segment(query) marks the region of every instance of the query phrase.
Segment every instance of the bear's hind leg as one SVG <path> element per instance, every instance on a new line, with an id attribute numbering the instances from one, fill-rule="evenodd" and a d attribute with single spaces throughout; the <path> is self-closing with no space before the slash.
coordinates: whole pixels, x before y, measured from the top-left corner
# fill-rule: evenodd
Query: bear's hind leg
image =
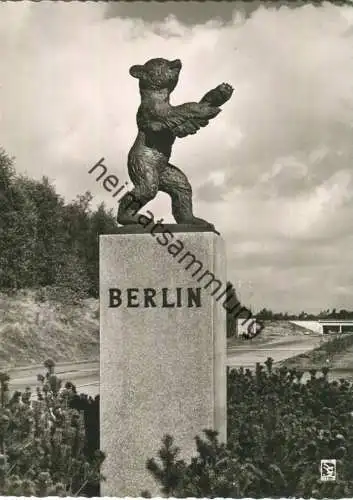
<path id="1" fill-rule="evenodd" d="M 145 185 L 143 186 L 135 187 L 133 190 L 125 194 L 119 203 L 117 218 L 117 222 L 122 225 L 136 224 L 140 224 L 140 217 L 139 210 L 155 197 L 158 191 L 158 187 L 153 185 L 151 186 Z"/>
<path id="2" fill-rule="evenodd" d="M 150 201 L 157 195 L 158 189 L 159 177 L 157 168 L 153 165 L 149 164 L 145 165 L 142 161 L 137 161 L 133 158 L 129 158 L 129 171 L 130 177 L 134 185 L 134 189 L 124 195 L 120 202 L 117 217 L 117 222 L 122 225 L 137 224 L 141 223 L 141 216 L 138 212 Z"/>
<path id="3" fill-rule="evenodd" d="M 164 192 L 170 195 L 172 203 L 172 213 L 175 220 L 178 224 L 187 224 L 208 227 L 214 229 L 213 225 L 206 221 L 193 215 L 192 198 L 192 188 L 186 176 L 182 171 L 172 164 L 168 164 L 160 173 L 159 178 L 159 189 Z"/>

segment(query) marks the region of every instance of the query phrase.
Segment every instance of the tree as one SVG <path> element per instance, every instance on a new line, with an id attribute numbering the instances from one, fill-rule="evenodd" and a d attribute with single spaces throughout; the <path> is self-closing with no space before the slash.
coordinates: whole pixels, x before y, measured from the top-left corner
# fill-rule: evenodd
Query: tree
<path id="1" fill-rule="evenodd" d="M 0 228 L 1 232 L 0 245 L 0 287 L 8 289 L 14 289 L 32 286 L 35 280 L 35 270 L 33 266 L 33 255 L 35 248 L 37 225 L 37 220 L 35 207 L 21 181 L 15 178 L 13 168 L 13 161 L 3 151 L 0 154 Z"/>
<path id="2" fill-rule="evenodd" d="M 35 249 L 32 256 L 33 264 L 36 270 L 36 287 L 44 286 L 53 284 L 55 279 L 57 270 L 62 263 L 62 257 L 65 252 L 65 230 L 63 222 L 63 215 L 64 203 L 62 199 L 55 191 L 54 186 L 50 184 L 48 178 L 43 177 L 41 181 L 37 181 L 22 177 L 20 181 L 35 207 L 37 220 L 37 229 L 36 234 Z"/>
<path id="3" fill-rule="evenodd" d="M 103 202 L 98 207 L 96 211 L 92 213 L 90 218 L 89 237 L 89 243 L 86 248 L 86 254 L 88 274 L 91 283 L 90 294 L 98 298 L 99 290 L 99 236 L 103 234 L 113 234 L 117 231 L 117 226 L 115 218 L 111 210 L 107 211 Z"/>
<path id="4" fill-rule="evenodd" d="M 257 316 L 259 319 L 266 320 L 272 320 L 274 315 L 274 314 L 272 311 L 265 308 L 261 309 L 263 310 L 260 310 Z"/>
<path id="5" fill-rule="evenodd" d="M 233 312 L 232 314 L 232 309 L 236 308 L 240 310 L 241 306 L 238 300 L 237 296 L 236 291 L 233 285 L 230 281 L 227 281 L 227 289 L 229 286 L 229 291 L 227 292 L 226 299 L 226 314 L 227 334 L 227 338 L 234 337 L 232 336 L 237 336 L 237 317 Z"/>
<path id="6" fill-rule="evenodd" d="M 83 300 L 88 297 L 88 293 L 90 288 L 90 283 L 84 263 L 77 254 L 73 253 L 74 254 L 67 253 L 63 262 L 58 269 L 56 275 L 53 286 L 48 287 L 50 299 L 59 305 L 64 306 L 81 305 Z"/>

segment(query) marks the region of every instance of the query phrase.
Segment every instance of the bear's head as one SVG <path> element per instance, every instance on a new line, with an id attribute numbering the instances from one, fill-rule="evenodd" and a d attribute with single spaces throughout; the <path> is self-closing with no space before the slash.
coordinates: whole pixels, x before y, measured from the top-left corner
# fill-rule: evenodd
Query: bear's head
<path id="1" fill-rule="evenodd" d="M 130 75 L 139 80 L 140 89 L 147 89 L 156 90 L 167 89 L 171 92 L 177 86 L 179 75 L 182 65 L 181 61 L 178 59 L 171 61 L 161 58 L 156 58 L 148 61 L 143 65 L 135 65 L 130 68 Z"/>

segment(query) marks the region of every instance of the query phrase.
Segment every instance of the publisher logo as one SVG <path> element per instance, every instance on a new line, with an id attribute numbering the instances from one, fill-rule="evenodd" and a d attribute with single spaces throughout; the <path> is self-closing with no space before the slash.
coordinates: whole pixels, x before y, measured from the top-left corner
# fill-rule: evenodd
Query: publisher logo
<path id="1" fill-rule="evenodd" d="M 336 481 L 336 460 L 334 459 L 325 459 L 321 460 L 320 472 L 321 480 L 324 481 Z"/>

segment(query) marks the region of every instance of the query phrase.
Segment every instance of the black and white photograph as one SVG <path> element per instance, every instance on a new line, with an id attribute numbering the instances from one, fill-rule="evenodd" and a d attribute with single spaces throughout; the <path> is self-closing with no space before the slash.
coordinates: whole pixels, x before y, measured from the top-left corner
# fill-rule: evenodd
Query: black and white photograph
<path id="1" fill-rule="evenodd" d="M 1 1 L 0 7 L 0 496 L 42 497 L 353 498 L 353 249 L 353 3 L 346 1 L 130 1 L 62 2 Z"/>

